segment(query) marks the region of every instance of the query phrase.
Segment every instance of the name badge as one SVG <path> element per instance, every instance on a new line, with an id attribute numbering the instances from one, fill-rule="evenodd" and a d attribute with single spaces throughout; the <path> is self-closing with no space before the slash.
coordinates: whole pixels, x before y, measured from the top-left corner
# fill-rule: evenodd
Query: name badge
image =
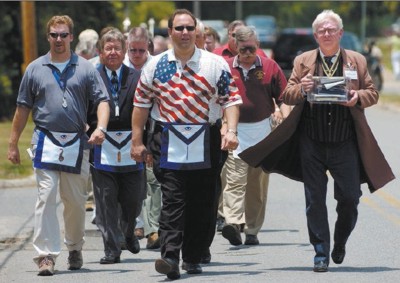
<path id="1" fill-rule="evenodd" d="M 352 69 L 344 68 L 344 77 L 345 77 L 352 80 L 358 80 L 358 76 L 356 70 Z"/>

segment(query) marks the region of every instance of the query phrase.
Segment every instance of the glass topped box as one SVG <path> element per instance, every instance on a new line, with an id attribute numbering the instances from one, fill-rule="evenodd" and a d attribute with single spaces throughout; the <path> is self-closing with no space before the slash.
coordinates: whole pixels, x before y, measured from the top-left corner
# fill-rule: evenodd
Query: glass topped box
<path id="1" fill-rule="evenodd" d="M 313 77 L 314 82 L 314 86 L 312 90 L 307 94 L 307 101 L 314 103 L 334 103 L 345 102 L 349 100 L 349 96 L 348 94 L 350 89 L 349 84 L 351 79 L 344 77 L 335 77 L 317 76 Z"/>

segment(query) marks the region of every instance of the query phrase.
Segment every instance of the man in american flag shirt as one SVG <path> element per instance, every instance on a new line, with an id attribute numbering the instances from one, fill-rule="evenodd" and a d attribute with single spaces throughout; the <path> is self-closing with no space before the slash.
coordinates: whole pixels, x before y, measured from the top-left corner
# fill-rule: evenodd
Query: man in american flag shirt
<path id="1" fill-rule="evenodd" d="M 181 9 L 175 11 L 168 22 L 168 29 L 173 48 L 155 57 L 144 68 L 135 94 L 132 121 L 132 140 L 131 157 L 137 161 L 142 161 L 147 151 L 143 143 L 143 131 L 149 112 L 149 108 L 153 105 L 150 116 L 154 125 L 154 133 L 149 146 L 154 158 L 153 169 L 156 177 L 161 184 L 163 206 L 160 217 L 161 258 L 156 260 L 155 267 L 158 272 L 173 280 L 180 278 L 179 263 L 180 253 L 182 249 L 182 269 L 191 274 L 202 273 L 200 262 L 202 251 L 208 247 L 207 240 L 208 231 L 215 213 L 214 207 L 215 197 L 215 184 L 218 177 L 218 168 L 222 150 L 234 150 L 238 147 L 237 132 L 237 124 L 239 116 L 239 106 L 242 102 L 226 61 L 221 57 L 195 47 L 195 37 L 196 19 L 188 10 Z M 222 112 L 228 125 L 227 132 L 223 135 L 219 132 Z"/>

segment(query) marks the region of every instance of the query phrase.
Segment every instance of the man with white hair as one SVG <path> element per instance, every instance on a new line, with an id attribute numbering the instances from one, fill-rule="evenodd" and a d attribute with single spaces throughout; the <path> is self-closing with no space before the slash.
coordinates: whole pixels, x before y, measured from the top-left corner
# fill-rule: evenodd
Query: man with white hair
<path id="1" fill-rule="evenodd" d="M 79 41 L 75 49 L 75 52 L 79 55 L 88 60 L 96 56 L 97 54 L 97 50 L 96 45 L 99 37 L 97 32 L 95 30 L 91 29 L 86 29 L 79 34 Z"/>

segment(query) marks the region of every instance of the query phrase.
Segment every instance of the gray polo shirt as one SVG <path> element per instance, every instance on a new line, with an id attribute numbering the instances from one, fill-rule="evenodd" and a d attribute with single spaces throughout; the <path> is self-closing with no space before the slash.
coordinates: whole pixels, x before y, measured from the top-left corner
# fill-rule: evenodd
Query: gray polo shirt
<path id="1" fill-rule="evenodd" d="M 108 92 L 98 72 L 91 63 L 72 52 L 71 59 L 62 73 L 50 62 L 50 53 L 40 57 L 28 65 L 20 86 L 17 101 L 17 105 L 27 107 L 32 109 L 32 117 L 34 122 L 37 127 L 41 127 L 51 131 L 62 132 L 79 132 L 84 133 L 86 130 L 86 125 L 89 101 L 93 101 L 94 105 L 100 102 L 109 100 Z M 33 144 L 37 144 L 35 134 L 32 140 Z M 65 99 L 66 107 L 62 106 Z"/>

